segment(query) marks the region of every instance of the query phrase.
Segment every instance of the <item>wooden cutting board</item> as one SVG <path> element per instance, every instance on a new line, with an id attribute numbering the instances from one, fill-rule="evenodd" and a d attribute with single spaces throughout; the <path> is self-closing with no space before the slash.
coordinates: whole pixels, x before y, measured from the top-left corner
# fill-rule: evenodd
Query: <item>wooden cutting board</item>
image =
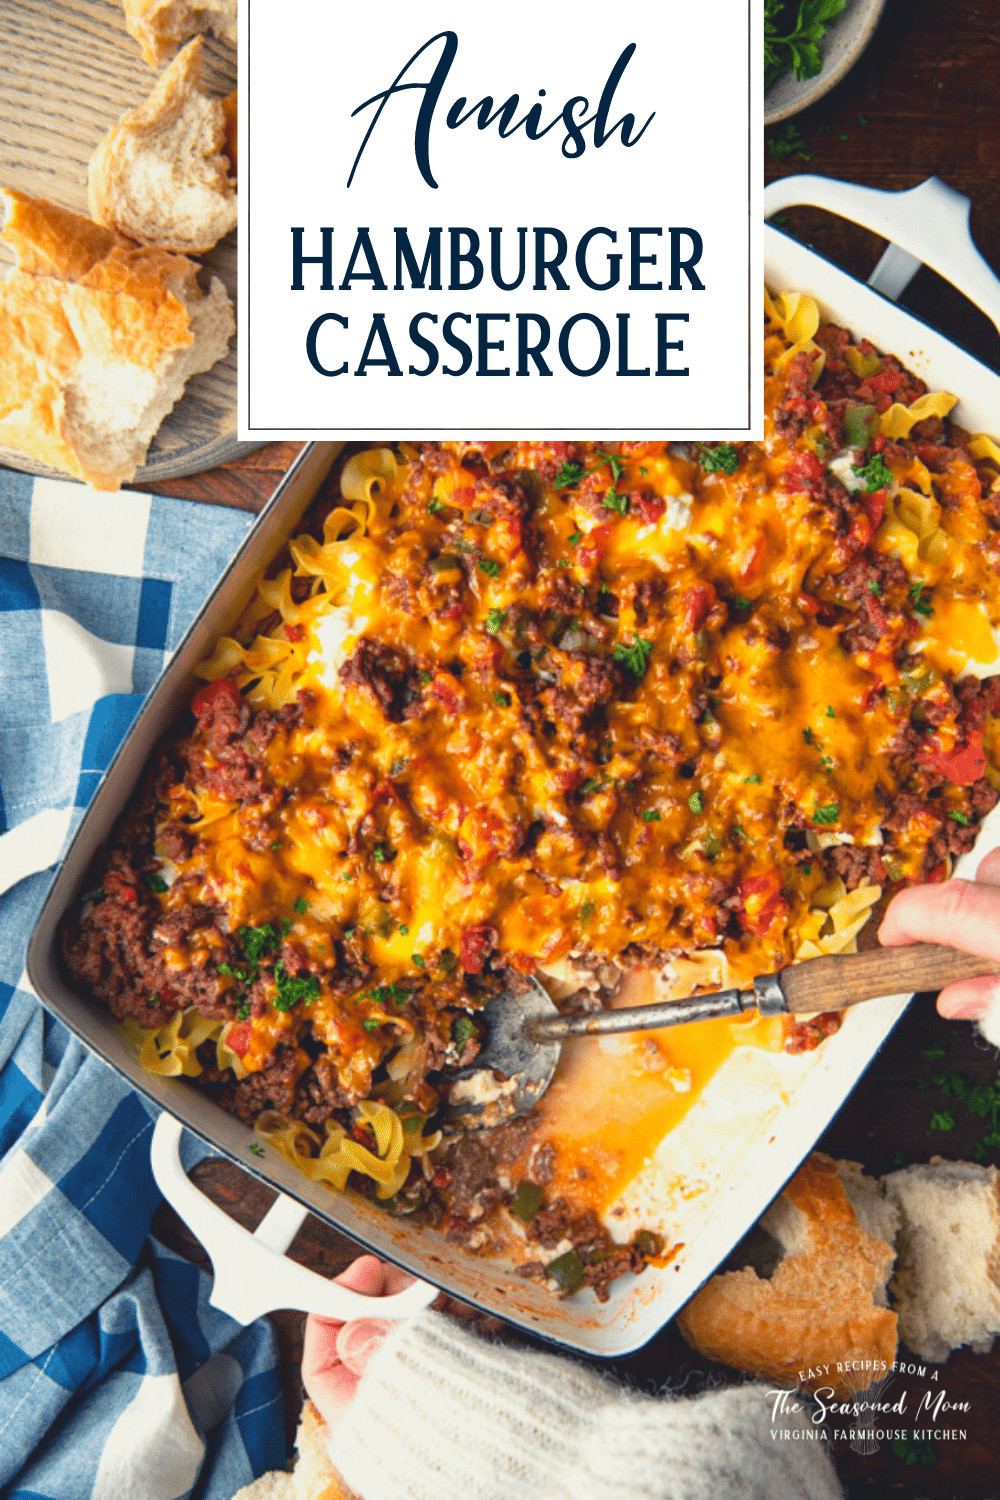
<path id="1" fill-rule="evenodd" d="M 0 185 L 45 198 L 70 209 L 87 214 L 87 165 L 99 140 L 125 110 L 145 100 L 157 76 L 144 62 L 138 45 L 126 30 L 120 0 L 0 0 Z M 262 446 L 237 442 L 237 338 L 233 339 L 226 359 L 189 381 L 182 399 L 164 421 L 134 482 L 136 486 L 209 469 Z M 236 55 L 210 37 L 206 37 L 204 78 L 209 91 L 222 96 L 236 85 Z M 212 273 L 222 279 L 235 305 L 237 268 L 235 232 L 202 258 L 205 282 Z M 0 445 L 0 463 L 32 473 L 53 473 L 17 451 Z M 0 245 L 0 254 L 9 263 L 9 253 Z"/>

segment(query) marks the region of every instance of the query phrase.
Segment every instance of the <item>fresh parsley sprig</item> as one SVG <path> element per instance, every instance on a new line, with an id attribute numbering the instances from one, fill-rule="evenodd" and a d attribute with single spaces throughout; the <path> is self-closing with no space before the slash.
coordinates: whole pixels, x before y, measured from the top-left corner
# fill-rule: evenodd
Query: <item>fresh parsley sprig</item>
<path id="1" fill-rule="evenodd" d="M 720 472 L 730 476 L 736 474 L 739 464 L 739 454 L 735 445 L 723 443 L 710 447 L 698 444 L 698 461 L 703 470 L 710 473 Z"/>
<path id="2" fill-rule="evenodd" d="M 765 0 L 765 93 L 790 70 L 798 80 L 814 77 L 821 71 L 822 63 L 818 45 L 829 29 L 829 24 L 845 9 L 845 0 L 799 0 L 798 6 L 788 0 Z"/>
<path id="3" fill-rule="evenodd" d="M 653 648 L 653 642 L 635 635 L 631 644 L 617 643 L 614 649 L 614 662 L 628 667 L 637 681 L 641 681 L 645 674 Z"/>

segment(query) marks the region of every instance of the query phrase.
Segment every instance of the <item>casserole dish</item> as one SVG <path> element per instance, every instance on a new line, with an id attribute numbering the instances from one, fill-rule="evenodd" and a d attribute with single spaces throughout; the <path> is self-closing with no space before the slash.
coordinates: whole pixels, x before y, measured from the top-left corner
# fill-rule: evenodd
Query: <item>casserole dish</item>
<path id="1" fill-rule="evenodd" d="M 682 1242 L 670 1265 L 616 1285 L 608 1303 L 598 1304 L 589 1292 L 561 1303 L 501 1265 L 472 1257 L 432 1232 L 384 1215 L 376 1206 L 355 1196 L 332 1195 L 280 1159 L 251 1157 L 251 1131 L 187 1084 L 146 1074 L 109 1014 L 74 995 L 62 979 L 56 959 L 57 925 L 75 898 L 91 858 L 121 812 L 151 752 L 189 698 L 192 668 L 247 603 L 254 575 L 283 544 L 336 459 L 337 446 L 317 443 L 306 450 L 281 486 L 175 656 L 108 772 L 43 907 L 29 953 L 29 977 L 53 1012 L 143 1092 L 220 1150 L 361 1243 L 466 1300 L 548 1338 L 595 1355 L 620 1356 L 642 1345 L 682 1306 L 773 1198 L 845 1098 L 905 1007 L 906 997 L 892 997 L 850 1014 L 841 1032 L 815 1053 L 745 1069 L 722 1110 L 717 1088 L 711 1118 L 691 1112 L 683 1141 L 671 1135 L 669 1157 L 645 1165 L 630 1192 L 652 1203 L 672 1178 L 700 1191 L 678 1193 L 680 1218 L 670 1242 Z M 805 289 L 820 298 L 829 317 L 871 337 L 933 383 L 962 393 L 959 420 L 973 429 L 994 427 L 1000 407 L 1000 381 L 955 348 L 797 244 L 769 230 L 768 282 L 776 289 Z M 921 246 L 904 211 L 900 232 L 915 267 Z M 921 221 L 928 216 L 924 198 L 914 208 Z M 992 819 L 984 838 L 996 840 L 996 821 Z"/>

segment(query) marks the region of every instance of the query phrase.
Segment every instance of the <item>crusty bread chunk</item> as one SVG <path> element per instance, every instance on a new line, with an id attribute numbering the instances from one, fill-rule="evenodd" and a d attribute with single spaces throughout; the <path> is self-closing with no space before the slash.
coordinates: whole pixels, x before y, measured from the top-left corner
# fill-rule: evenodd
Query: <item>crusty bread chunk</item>
<path id="1" fill-rule="evenodd" d="M 678 1316 L 678 1325 L 687 1342 L 703 1355 L 792 1389 L 799 1385 L 809 1389 L 831 1386 L 845 1400 L 864 1384 L 856 1372 L 836 1368 L 858 1353 L 890 1367 L 897 1349 L 897 1317 L 886 1305 L 886 1283 L 894 1256 L 892 1244 L 898 1217 L 873 1180 L 864 1178 L 854 1163 L 839 1163 L 820 1153 L 811 1155 L 760 1222 L 778 1243 L 784 1255 L 768 1280 L 749 1268 L 714 1275 Z M 873 1380 L 885 1372 L 874 1369 Z"/>
<path id="2" fill-rule="evenodd" d="M 211 368 L 224 354 L 236 328 L 230 299 L 221 281 L 214 277 L 206 295 L 197 284 L 197 265 L 183 257 L 139 246 L 75 213 L 10 190 L 0 193 L 6 217 L 2 238 L 14 251 L 18 261 L 0 287 L 0 442 L 103 490 L 115 490 L 134 477 L 161 422 L 180 397 L 189 376 Z"/>
<path id="3" fill-rule="evenodd" d="M 235 50 L 237 43 L 237 0 L 123 0 L 127 30 L 141 45 L 144 59 L 151 67 L 160 68 L 186 40 L 199 33 L 210 32 Z"/>
<path id="4" fill-rule="evenodd" d="M 305 1402 L 296 1437 L 297 1459 L 292 1473 L 272 1471 L 236 1493 L 232 1500 L 358 1500 L 353 1491 L 346 1487 L 333 1467 L 327 1451 L 325 1426 L 311 1402 Z"/>
<path id="5" fill-rule="evenodd" d="M 188 43 L 162 75 L 146 102 L 126 112 L 96 148 L 89 165 L 89 207 L 94 220 L 140 243 L 186 254 L 203 254 L 237 226 L 237 201 L 226 152 L 226 115 L 223 102 L 204 93 L 200 87 L 202 39 L 198 36 Z"/>
<path id="6" fill-rule="evenodd" d="M 890 1200 L 901 1216 L 897 1263 L 890 1288 L 898 1306 L 900 1337 L 915 1354 L 932 1361 L 944 1361 L 952 1349 L 968 1343 L 977 1352 L 987 1353 L 1000 1329 L 1000 1176 L 996 1168 L 935 1159 L 928 1165 L 914 1165 L 889 1175 L 883 1180 Z"/>

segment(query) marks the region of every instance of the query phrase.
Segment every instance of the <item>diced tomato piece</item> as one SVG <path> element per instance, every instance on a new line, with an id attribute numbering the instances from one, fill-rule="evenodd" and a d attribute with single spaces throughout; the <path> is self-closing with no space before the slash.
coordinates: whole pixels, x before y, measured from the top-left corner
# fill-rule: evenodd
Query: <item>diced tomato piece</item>
<path id="1" fill-rule="evenodd" d="M 303 640 L 305 636 L 305 630 L 302 625 L 285 623 L 283 626 L 283 630 L 286 637 L 290 642 L 299 642 Z"/>
<path id="2" fill-rule="evenodd" d="M 886 441 L 885 437 L 880 433 L 875 436 L 870 445 L 870 448 L 873 453 L 880 453 L 884 450 Z"/>
<path id="3" fill-rule="evenodd" d="M 741 554 L 739 559 L 738 576 L 742 582 L 749 583 L 757 580 L 762 574 L 767 551 L 767 538 L 763 532 L 757 534 Z"/>
<path id="4" fill-rule="evenodd" d="M 887 364 L 879 373 L 869 378 L 862 384 L 871 391 L 891 396 L 903 382 L 903 373 Z"/>
<path id="5" fill-rule="evenodd" d="M 508 560 L 512 560 L 523 545 L 523 524 L 519 515 L 500 515 L 490 533 L 491 550 L 498 552 Z"/>
<path id="6" fill-rule="evenodd" d="M 800 591 L 796 597 L 796 604 L 803 614 L 813 616 L 818 612 L 819 607 L 819 603 L 814 596 L 804 591 Z"/>
<path id="7" fill-rule="evenodd" d="M 687 591 L 684 598 L 684 621 L 686 628 L 692 631 L 698 630 L 706 619 L 717 599 L 716 591 L 711 584 L 699 584 Z"/>
<path id="8" fill-rule="evenodd" d="M 466 607 L 463 599 L 458 599 L 438 612 L 438 618 L 445 620 L 456 621 L 462 619 L 466 612 Z"/>
<path id="9" fill-rule="evenodd" d="M 577 550 L 577 561 L 583 568 L 588 569 L 596 567 L 600 562 L 604 555 L 610 542 L 611 528 L 610 524 L 604 524 L 593 529 Z"/>
<path id="10" fill-rule="evenodd" d="M 116 872 L 112 871 L 105 875 L 103 882 L 104 889 L 108 895 L 128 904 L 134 904 L 137 900 L 137 893 L 135 888 Z"/>
<path id="11" fill-rule="evenodd" d="M 861 501 L 873 535 L 880 525 L 884 516 L 886 501 L 886 491 L 882 489 L 862 496 Z"/>
<path id="12" fill-rule="evenodd" d="M 635 494 L 631 498 L 634 509 L 639 513 L 645 523 L 654 525 L 664 514 L 666 507 L 665 501 L 660 497 Z"/>
<path id="13" fill-rule="evenodd" d="M 214 703 L 221 699 L 230 698 L 237 707 L 243 702 L 237 685 L 229 679 L 221 678 L 206 684 L 195 693 L 191 703 L 192 710 L 199 718 L 208 711 Z"/>
<path id="14" fill-rule="evenodd" d="M 852 518 L 848 532 L 848 541 L 852 551 L 861 551 L 870 544 L 874 534 L 872 523 L 868 515 L 863 513 L 857 513 Z"/>
<path id="15" fill-rule="evenodd" d="M 982 777 L 986 768 L 986 759 L 983 749 L 983 735 L 981 730 L 974 730 L 969 732 L 966 742 L 948 752 L 926 748 L 917 757 L 919 764 L 947 778 L 957 785 L 970 785 Z"/>
<path id="16" fill-rule="evenodd" d="M 442 706 L 447 714 L 456 715 L 464 710 L 466 706 L 466 698 L 463 690 L 455 679 L 448 673 L 440 672 L 435 674 L 434 678 L 429 687 L 429 692 Z"/>
<path id="17" fill-rule="evenodd" d="M 782 478 L 785 488 L 792 491 L 809 489 L 822 479 L 824 471 L 823 466 L 817 456 L 808 450 L 795 455 L 788 465 Z"/>
<path id="18" fill-rule="evenodd" d="M 463 970 L 467 973 L 476 974 L 482 973 L 487 959 L 496 946 L 498 934 L 494 927 L 484 924 L 463 930 L 460 946 L 460 956 Z"/>
<path id="19" fill-rule="evenodd" d="M 882 695 L 884 685 L 882 679 L 876 675 L 874 682 L 865 695 L 862 701 L 861 707 L 863 713 L 870 711 Z"/>
<path id="20" fill-rule="evenodd" d="M 775 871 L 765 875 L 745 878 L 741 884 L 741 894 L 743 901 L 742 920 L 749 931 L 755 936 L 764 937 L 778 917 L 787 913 L 788 906 L 781 893 L 781 879 Z"/>
<path id="21" fill-rule="evenodd" d="M 448 503 L 461 508 L 471 507 L 475 498 L 475 486 L 467 486 L 454 488 L 448 497 Z"/>
<path id="22" fill-rule="evenodd" d="M 252 1037 L 252 1024 L 247 1021 L 231 1026 L 224 1037 L 224 1045 L 237 1056 L 241 1058 L 245 1055 L 251 1043 Z"/>

